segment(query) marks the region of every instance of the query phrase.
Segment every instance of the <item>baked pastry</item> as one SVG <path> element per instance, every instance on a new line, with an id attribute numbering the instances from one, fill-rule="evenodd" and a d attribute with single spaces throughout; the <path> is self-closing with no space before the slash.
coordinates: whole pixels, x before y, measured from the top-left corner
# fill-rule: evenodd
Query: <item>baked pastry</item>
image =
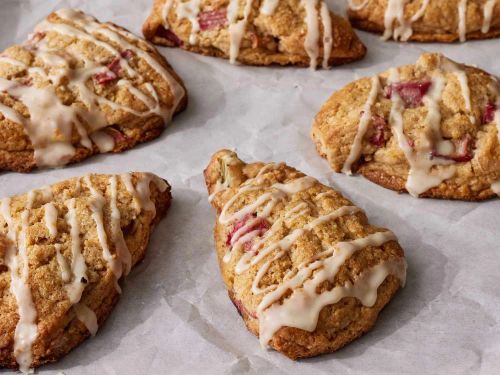
<path id="1" fill-rule="evenodd" d="M 165 214 L 171 200 L 170 187 L 166 182 L 154 175 L 146 173 L 133 173 L 121 175 L 89 175 L 68 180 L 21 195 L 0 200 L 0 366 L 18 368 L 24 372 L 48 362 L 54 362 L 71 350 L 91 334 L 95 334 L 98 327 L 108 316 L 119 298 L 120 290 L 118 280 L 143 258 L 153 227 Z"/>
<path id="2" fill-rule="evenodd" d="M 217 217 L 214 233 L 217 254 L 222 275 L 230 297 L 251 332 L 258 336 L 262 345 L 271 347 L 292 359 L 304 358 L 335 351 L 371 329 L 379 313 L 405 281 L 406 265 L 403 252 L 393 232 L 369 225 L 362 210 L 354 206 L 338 192 L 284 164 L 244 163 L 232 152 L 223 149 L 213 156 L 205 172 L 205 178 L 212 205 L 216 209 Z"/>
<path id="3" fill-rule="evenodd" d="M 314 68 L 320 63 L 326 68 L 330 65 L 338 65 L 363 58 L 367 50 L 353 31 L 348 21 L 329 11 L 326 3 L 322 0 L 246 0 L 242 2 L 235 0 L 191 0 L 184 2 L 177 0 L 155 0 L 152 12 L 143 27 L 144 36 L 155 43 L 172 47 L 178 47 L 205 55 L 229 58 L 231 63 L 238 62 L 251 65 L 268 65 L 272 64 L 310 66 Z"/>
<path id="4" fill-rule="evenodd" d="M 402 192 L 406 191 L 415 196 L 451 199 L 478 200 L 490 198 L 499 192 L 500 166 L 500 85 L 497 78 L 477 68 L 458 64 L 439 54 L 423 54 L 415 64 L 392 69 L 379 75 L 353 82 L 334 94 L 324 105 L 316 117 L 312 132 L 312 137 L 320 154 L 325 157 L 335 171 L 349 174 L 353 171 L 357 171 L 372 181 L 387 188 Z"/>
<path id="5" fill-rule="evenodd" d="M 419 0 L 415 1 L 401 0 L 349 0 L 348 16 L 354 27 L 364 30 L 383 34 L 383 39 L 387 40 L 391 38 L 402 41 L 435 42 L 453 42 L 459 40 L 463 42 L 469 39 L 486 39 L 500 36 L 500 0 Z"/>
<path id="6" fill-rule="evenodd" d="M 174 114 L 184 109 L 187 101 L 183 83 L 160 53 L 152 45 L 111 23 L 100 23 L 94 18 L 72 9 L 61 9 L 51 14 L 35 28 L 35 32 L 25 43 L 8 48 L 0 54 L 0 169 L 27 172 L 38 166 L 52 167 L 80 161 L 98 152 L 121 152 L 137 144 L 157 137 Z"/>

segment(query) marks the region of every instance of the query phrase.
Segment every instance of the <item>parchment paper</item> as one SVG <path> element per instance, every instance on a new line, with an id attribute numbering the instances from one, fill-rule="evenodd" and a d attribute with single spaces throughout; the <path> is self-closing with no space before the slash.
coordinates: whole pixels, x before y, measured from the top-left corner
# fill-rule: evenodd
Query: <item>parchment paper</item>
<path id="1" fill-rule="evenodd" d="M 451 45 L 382 43 L 377 36 L 358 32 L 370 51 L 363 61 L 329 70 L 313 72 L 307 69 L 232 66 L 225 60 L 205 57 L 175 49 L 161 49 L 184 80 L 189 91 L 189 106 L 160 138 L 122 154 L 98 156 L 80 164 L 57 170 L 47 170 L 25 175 L 14 173 L 0 173 L 0 197 L 16 194 L 74 176 L 95 172 L 152 171 L 167 179 L 173 186 L 174 202 L 167 216 L 158 226 L 151 240 L 146 258 L 124 282 L 121 301 L 95 338 L 89 339 L 56 364 L 44 367 L 37 371 L 49 374 L 206 374 L 499 374 L 500 367 L 500 200 L 477 203 L 416 199 L 381 188 L 360 177 L 349 177 L 333 173 L 316 152 L 309 136 L 312 120 L 322 104 L 333 92 L 352 80 L 398 65 L 414 62 L 423 51 L 439 51 L 456 60 L 477 65 L 500 76 L 500 39 Z M 258 340 L 248 332 L 228 298 L 220 278 L 212 241 L 214 213 L 208 203 L 202 173 L 212 153 L 223 147 L 236 149 L 244 160 L 283 161 L 339 189 L 367 212 L 374 224 L 390 228 L 397 234 L 405 250 L 409 265 L 407 285 L 385 309 L 371 332 L 335 354 L 294 362 L 275 352 L 261 349 Z M 48 0 L 0 0 L 0 50 L 24 39 L 38 21 L 55 9 L 68 6 L 80 8 L 104 21 L 109 20 L 139 33 L 153 1 L 146 0 L 52 1 Z M 331 8 L 344 13 L 343 1 L 330 1 Z"/>

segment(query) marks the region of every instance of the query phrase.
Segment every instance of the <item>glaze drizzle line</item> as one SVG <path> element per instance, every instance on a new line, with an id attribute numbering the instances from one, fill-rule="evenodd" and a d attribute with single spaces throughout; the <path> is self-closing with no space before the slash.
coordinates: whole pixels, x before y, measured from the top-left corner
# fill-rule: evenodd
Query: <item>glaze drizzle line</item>
<path id="1" fill-rule="evenodd" d="M 337 287 L 329 292 L 317 293 L 317 286 L 326 280 L 332 280 L 340 268 L 353 253 L 369 246 L 381 246 L 387 242 L 397 240 L 392 232 L 380 232 L 371 234 L 365 237 L 338 243 L 299 265 L 297 272 L 287 274 L 281 283 L 260 288 L 260 283 L 273 263 L 287 254 L 301 236 L 322 224 L 348 216 L 356 214 L 362 210 L 353 206 L 345 206 L 313 219 L 299 228 L 293 230 L 283 238 L 270 240 L 276 237 L 277 231 L 286 220 L 290 220 L 300 212 L 304 213 L 308 212 L 305 202 L 294 205 L 284 211 L 264 234 L 247 231 L 254 227 L 255 220 L 264 219 L 269 220 L 275 206 L 279 201 L 288 207 L 287 203 L 293 199 L 294 195 L 312 187 L 317 181 L 309 176 L 301 177 L 283 184 L 278 183 L 267 187 L 264 179 L 265 173 L 272 171 L 277 166 L 269 164 L 262 168 L 255 178 L 247 180 L 224 206 L 218 220 L 220 224 L 227 225 L 242 219 L 252 212 L 256 213 L 253 220 L 249 220 L 239 230 L 232 234 L 229 249 L 223 260 L 227 264 L 236 253 L 241 253 L 240 257 L 234 264 L 236 274 L 252 273 L 253 277 L 251 291 L 255 295 L 263 295 L 257 309 L 257 316 L 259 320 L 259 335 L 262 346 L 267 346 L 275 333 L 283 326 L 294 327 L 312 331 L 316 329 L 319 313 L 323 307 L 334 303 L 345 297 L 356 297 L 366 306 L 372 306 L 377 298 L 377 289 L 390 274 L 398 277 L 404 285 L 406 270 L 405 260 L 383 262 L 361 274 L 353 285 L 349 284 Z M 231 207 L 247 194 L 262 189 L 261 194 L 233 213 Z M 251 246 L 242 252 L 241 246 L 251 240 Z M 316 199 L 325 197 L 329 192 L 316 193 Z"/>

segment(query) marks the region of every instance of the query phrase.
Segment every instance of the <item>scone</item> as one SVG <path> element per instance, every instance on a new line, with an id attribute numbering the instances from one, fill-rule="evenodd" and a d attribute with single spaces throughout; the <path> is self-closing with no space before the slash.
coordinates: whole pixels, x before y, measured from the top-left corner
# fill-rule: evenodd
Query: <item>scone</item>
<path id="1" fill-rule="evenodd" d="M 213 156 L 205 172 L 206 183 L 217 218 L 214 231 L 216 250 L 222 275 L 230 298 L 250 331 L 259 337 L 262 345 L 271 347 L 292 359 L 298 359 L 336 351 L 372 328 L 379 313 L 405 281 L 406 264 L 403 252 L 394 234 L 388 230 L 369 225 L 364 213 L 336 191 L 284 164 L 244 163 L 232 152 L 223 149 Z"/>
<path id="2" fill-rule="evenodd" d="M 37 167 L 56 167 L 79 161 L 99 152 L 121 152 L 139 143 L 158 137 L 174 114 L 184 109 L 187 102 L 186 91 L 181 80 L 163 57 L 152 45 L 111 23 L 100 23 L 94 18 L 72 9 L 61 9 L 51 14 L 35 28 L 35 32 L 22 44 L 8 48 L 0 54 L 0 169 L 27 172 Z"/>
<path id="3" fill-rule="evenodd" d="M 500 85 L 497 78 L 477 68 L 458 64 L 439 54 L 423 54 L 415 64 L 392 69 L 379 75 L 353 82 L 332 95 L 317 115 L 312 130 L 312 137 L 320 154 L 327 159 L 331 167 L 337 172 L 351 173 L 358 172 L 377 184 L 401 192 L 407 191 L 414 196 L 466 200 L 481 200 L 493 197 L 500 192 Z"/>
<path id="4" fill-rule="evenodd" d="M 387 40 L 391 38 L 402 41 L 435 42 L 453 42 L 459 40 L 463 42 L 469 39 L 483 39 L 500 37 L 500 1 L 496 0 L 418 0 L 414 1 L 402 0 L 349 0 L 348 16 L 354 27 L 369 31 L 383 34 L 383 39 Z"/>
<path id="5" fill-rule="evenodd" d="M 162 45 L 181 48 L 206 55 L 227 58 L 233 63 L 238 62 L 251 65 L 268 65 L 272 64 L 308 66 L 314 68 L 321 63 L 325 69 L 330 65 L 338 65 L 363 58 L 367 50 L 353 31 L 348 21 L 330 12 L 324 0 L 191 0 L 183 2 L 179 0 L 155 0 L 151 14 L 144 24 L 143 31 L 146 38 Z"/>
<path id="6" fill-rule="evenodd" d="M 60 182 L 52 186 L 30 191 L 26 194 L 0 200 L 0 366 L 19 369 L 27 373 L 30 368 L 58 360 L 91 334 L 95 334 L 99 325 L 107 318 L 119 298 L 120 290 L 118 280 L 129 272 L 132 267 L 144 257 L 151 233 L 155 225 L 165 214 L 171 202 L 170 186 L 163 180 L 149 173 L 131 173 L 122 175 L 89 175 Z"/>

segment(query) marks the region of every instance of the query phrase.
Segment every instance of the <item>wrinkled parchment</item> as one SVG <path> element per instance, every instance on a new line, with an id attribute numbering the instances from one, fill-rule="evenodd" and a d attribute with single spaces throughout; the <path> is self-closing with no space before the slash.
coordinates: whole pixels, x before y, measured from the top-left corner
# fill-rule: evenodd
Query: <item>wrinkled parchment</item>
<path id="1" fill-rule="evenodd" d="M 167 179 L 173 186 L 174 204 L 152 237 L 147 256 L 124 282 L 122 299 L 96 337 L 88 340 L 59 362 L 41 369 L 39 373 L 76 375 L 85 374 L 302 374 L 444 374 L 464 373 L 499 374 L 500 365 L 500 200 L 478 203 L 419 200 L 384 189 L 359 177 L 349 177 L 332 173 L 324 160 L 317 155 L 309 136 L 313 117 L 332 92 L 350 81 L 398 65 L 414 62 L 423 51 L 439 51 L 457 60 L 473 64 L 500 75 L 500 40 L 451 45 L 383 43 L 374 35 L 358 32 L 370 49 L 367 58 L 360 62 L 326 71 L 311 72 L 307 69 L 230 66 L 225 60 L 204 57 L 179 50 L 160 49 L 184 79 L 189 92 L 189 107 L 160 138 L 122 154 L 98 156 L 83 163 L 58 170 L 37 172 L 29 175 L 6 173 L 0 174 L 0 197 L 12 195 L 74 176 L 92 172 L 152 171 Z M 213 152 L 223 147 L 236 149 L 244 160 L 283 161 L 339 189 L 367 212 L 373 223 L 390 228 L 397 234 L 406 252 L 409 265 L 407 285 L 382 313 L 376 327 L 368 334 L 337 353 L 294 363 L 278 353 L 261 349 L 258 340 L 247 331 L 227 296 L 219 275 L 211 234 L 215 214 L 209 206 L 201 173 Z M 103 20 L 110 20 L 139 34 L 150 7 L 151 0 L 52 1 L 48 0 L 0 0 L 0 49 L 24 40 L 35 24 L 51 11 L 64 6 L 78 7 Z M 332 8 L 344 13 L 342 2 L 338 1 Z"/>

